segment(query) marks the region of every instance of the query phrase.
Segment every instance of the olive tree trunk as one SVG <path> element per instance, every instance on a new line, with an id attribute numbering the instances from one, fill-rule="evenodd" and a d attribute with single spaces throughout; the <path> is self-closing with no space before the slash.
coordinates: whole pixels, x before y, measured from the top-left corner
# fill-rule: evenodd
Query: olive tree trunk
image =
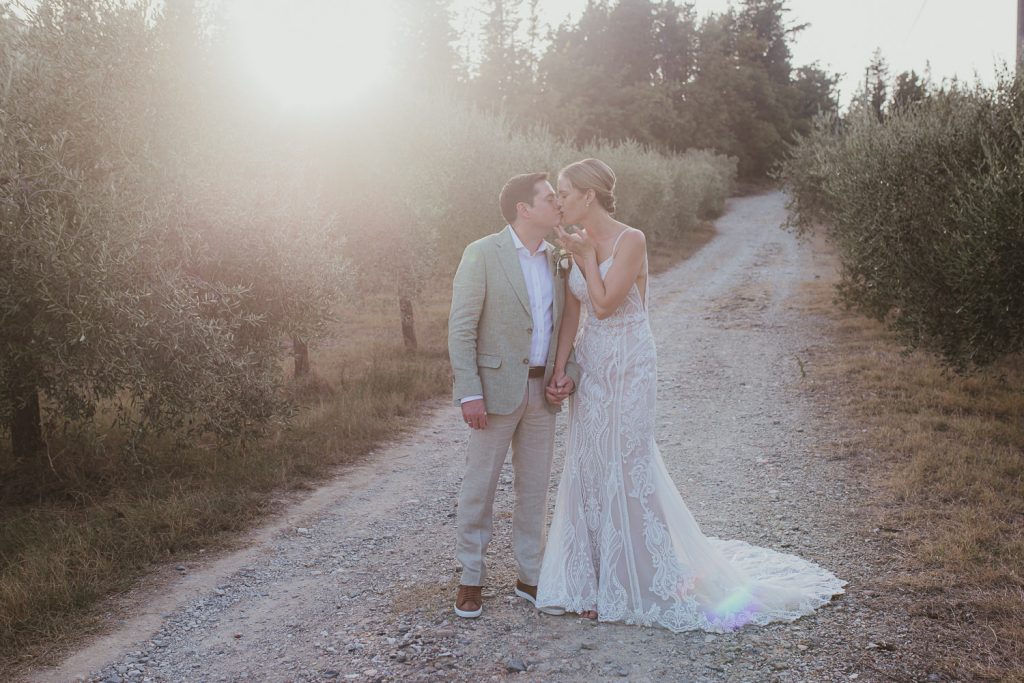
<path id="1" fill-rule="evenodd" d="M 399 302 L 403 339 L 407 350 L 417 350 L 417 342 L 414 323 L 414 314 L 412 301 L 409 297 L 399 296 Z"/>
<path id="2" fill-rule="evenodd" d="M 297 378 L 308 375 L 310 371 L 310 365 L 307 342 L 297 337 L 293 337 L 292 340 L 294 363 L 294 377 Z"/>

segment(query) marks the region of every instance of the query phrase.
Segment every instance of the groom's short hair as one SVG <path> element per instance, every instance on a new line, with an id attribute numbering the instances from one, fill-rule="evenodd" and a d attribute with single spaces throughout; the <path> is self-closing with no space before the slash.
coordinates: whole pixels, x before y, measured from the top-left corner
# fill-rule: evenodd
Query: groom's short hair
<path id="1" fill-rule="evenodd" d="M 513 176 L 504 185 L 499 196 L 499 204 L 502 215 L 509 225 L 517 219 L 517 212 L 516 205 L 520 202 L 525 202 L 532 207 L 535 194 L 535 186 L 538 182 L 547 180 L 549 175 L 545 172 L 536 172 Z"/>

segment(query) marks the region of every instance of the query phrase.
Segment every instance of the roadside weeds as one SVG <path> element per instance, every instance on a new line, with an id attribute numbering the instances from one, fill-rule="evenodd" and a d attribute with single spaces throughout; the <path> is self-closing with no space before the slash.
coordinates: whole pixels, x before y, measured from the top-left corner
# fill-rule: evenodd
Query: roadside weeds
<path id="1" fill-rule="evenodd" d="M 949 635 L 931 654 L 938 668 L 953 679 L 1024 681 L 1024 397 L 1024 358 L 1014 357 L 971 375 L 959 375 L 923 352 L 906 353 L 880 323 L 846 310 L 834 302 L 833 282 L 822 279 L 804 286 L 804 313 L 824 318 L 831 346 L 814 350 L 802 363 L 811 389 L 826 394 L 850 424 L 855 424 L 849 449 L 860 454 L 887 503 L 879 531 L 894 538 L 900 564 L 891 589 L 913 593 L 914 616 L 927 619 Z"/>
<path id="2" fill-rule="evenodd" d="M 419 351 L 409 353 L 402 344 L 397 301 L 372 294 L 337 311 L 339 323 L 332 337 L 311 351 L 312 377 L 288 385 L 302 408 L 296 420 L 243 452 L 220 453 L 201 443 L 183 451 L 166 446 L 154 448 L 143 458 L 128 456 L 116 448 L 116 434 L 87 446 L 70 439 L 51 439 L 52 459 L 43 474 L 0 470 L 0 670 L 12 673 L 56 662 L 65 652 L 87 637 L 110 628 L 118 597 L 159 566 L 201 559 L 237 546 L 240 534 L 265 521 L 272 514 L 384 442 L 415 426 L 425 400 L 447 393 L 450 383 L 446 341 L 450 278 L 439 276 L 436 285 L 415 302 Z M 714 226 L 705 222 L 677 242 L 651 244 L 650 274 L 660 273 L 692 255 L 715 236 Z"/>

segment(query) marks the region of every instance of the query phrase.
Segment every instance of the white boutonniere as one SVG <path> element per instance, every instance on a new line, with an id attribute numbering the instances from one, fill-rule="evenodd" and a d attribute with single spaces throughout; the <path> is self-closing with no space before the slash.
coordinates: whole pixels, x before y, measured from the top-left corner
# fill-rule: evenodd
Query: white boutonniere
<path id="1" fill-rule="evenodd" d="M 567 250 L 560 246 L 554 248 L 554 259 L 556 276 L 566 277 L 565 276 L 571 268 L 572 263 L 570 254 Z"/>

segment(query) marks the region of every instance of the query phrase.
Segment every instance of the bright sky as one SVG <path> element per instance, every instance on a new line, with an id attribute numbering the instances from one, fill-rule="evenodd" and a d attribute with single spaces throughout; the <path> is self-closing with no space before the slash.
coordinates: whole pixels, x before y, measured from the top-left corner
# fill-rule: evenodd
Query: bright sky
<path id="1" fill-rule="evenodd" d="M 1014 0 L 818 0 L 788 0 L 792 23 L 811 23 L 799 36 L 793 46 L 795 65 L 801 65 L 816 61 L 827 70 L 844 74 L 840 87 L 841 101 L 846 105 L 864 74 L 864 69 L 876 48 L 881 48 L 894 76 L 901 71 L 913 69 L 921 74 L 930 60 L 933 80 L 954 76 L 971 81 L 976 73 L 987 84 L 993 84 L 997 65 L 1003 62 L 1012 67 L 1015 56 L 1016 4 Z M 587 0 L 540 0 L 539 8 L 546 21 L 556 24 L 570 14 L 576 20 Z M 728 0 L 692 0 L 700 16 L 728 8 Z M 468 7 L 480 4 L 474 0 L 457 0 L 456 6 Z"/>
<path id="2" fill-rule="evenodd" d="M 394 17 L 380 3 L 370 4 L 357 0 L 222 0 L 229 22 L 227 35 L 241 73 L 285 110 L 320 110 L 345 106 L 363 98 L 386 77 L 388 28 Z"/>

